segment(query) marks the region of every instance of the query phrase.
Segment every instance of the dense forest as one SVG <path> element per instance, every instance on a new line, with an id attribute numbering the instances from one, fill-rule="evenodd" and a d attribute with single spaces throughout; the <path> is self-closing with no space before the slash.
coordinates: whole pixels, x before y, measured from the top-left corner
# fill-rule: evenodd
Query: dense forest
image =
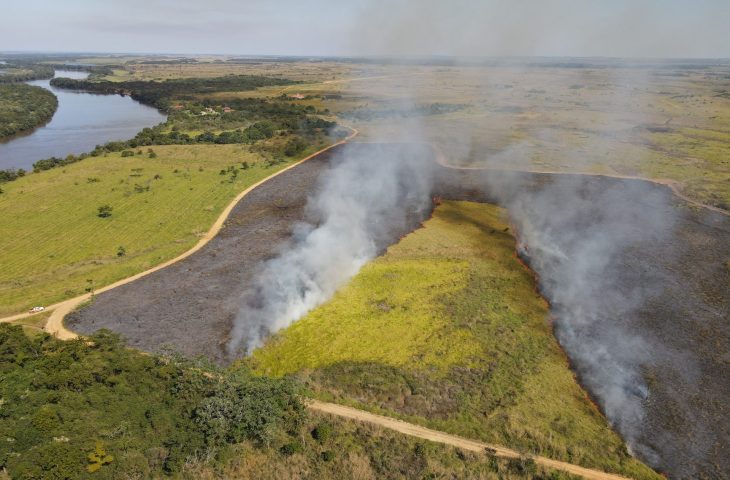
<path id="1" fill-rule="evenodd" d="M 54 77 L 54 68 L 48 65 L 24 64 L 10 64 L 6 65 L 0 65 L 0 84 L 21 82 L 42 79 L 48 79 Z"/>
<path id="2" fill-rule="evenodd" d="M 50 120 L 57 109 L 58 103 L 56 96 L 48 90 L 40 87 L 20 83 L 16 84 L 0 84 L 0 139 L 34 128 Z"/>
<path id="3" fill-rule="evenodd" d="M 98 479 L 118 479 L 126 472 L 137 471 L 144 478 L 177 472 L 191 458 L 215 458 L 224 454 L 229 445 L 248 440 L 257 445 L 283 446 L 292 440 L 289 432 L 295 432 L 305 415 L 297 386 L 289 381 L 252 376 L 245 370 L 220 370 L 174 357 L 145 355 L 126 348 L 117 336 L 102 331 L 89 340 L 60 341 L 44 334 L 30 338 L 20 327 L 3 324 L 0 328 L 0 394 L 2 408 L 0 414 L 0 469 L 6 469 L 13 478 L 84 478 L 89 474 Z"/>
<path id="4" fill-rule="evenodd" d="M 134 99 L 162 110 L 168 110 L 170 98 L 186 100 L 194 99 L 196 95 L 208 93 L 249 91 L 259 87 L 270 86 L 287 85 L 299 83 L 291 80 L 252 75 L 229 75 L 224 77 L 206 78 L 192 78 L 172 79 L 160 82 L 140 81 L 132 81 L 120 82 L 79 80 L 64 78 L 55 78 L 50 83 L 55 87 L 105 94 L 118 94 L 129 95 Z"/>

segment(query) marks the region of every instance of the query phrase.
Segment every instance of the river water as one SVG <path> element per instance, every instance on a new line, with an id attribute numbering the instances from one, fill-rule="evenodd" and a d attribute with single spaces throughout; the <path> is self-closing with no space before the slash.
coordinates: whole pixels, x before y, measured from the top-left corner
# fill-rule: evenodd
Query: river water
<path id="1" fill-rule="evenodd" d="M 0 169 L 21 168 L 31 171 L 33 162 L 50 157 L 64 157 L 70 154 L 78 154 L 91 151 L 96 145 L 118 140 L 126 140 L 131 138 L 142 129 L 165 121 L 166 117 L 154 108 L 143 105 L 129 98 L 118 95 L 100 95 L 57 89 L 50 86 L 50 80 L 36 80 L 27 83 L 51 90 L 58 97 L 58 109 L 50 122 L 27 135 L 12 138 L 4 143 L 0 143 Z M 85 72 L 56 70 L 56 76 L 61 77 L 82 79 L 89 75 Z"/>

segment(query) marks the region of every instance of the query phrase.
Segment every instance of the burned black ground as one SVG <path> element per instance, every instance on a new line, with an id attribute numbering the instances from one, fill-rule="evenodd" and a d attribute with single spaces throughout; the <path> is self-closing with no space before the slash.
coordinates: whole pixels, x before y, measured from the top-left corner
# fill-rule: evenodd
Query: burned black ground
<path id="1" fill-rule="evenodd" d="M 596 286 L 612 289 L 594 300 L 599 320 L 583 331 L 587 344 L 621 353 L 614 332 L 619 331 L 629 337 L 642 339 L 644 354 L 631 367 L 638 371 L 649 391 L 634 392 L 645 414 L 638 425 L 616 426 L 630 441 L 637 455 L 673 478 L 727 478 L 730 464 L 722 449 L 730 443 L 728 427 L 730 386 L 727 370 L 730 347 L 730 310 L 728 252 L 730 244 L 730 219 L 725 215 L 688 207 L 666 187 L 645 182 L 584 175 L 509 174 L 439 168 L 435 180 L 434 195 L 452 199 L 502 203 L 509 207 L 519 198 L 523 206 L 540 200 L 539 193 L 556 185 L 578 193 L 577 199 L 585 203 L 567 223 L 558 213 L 544 216 L 543 227 L 556 230 L 571 229 L 572 234 L 556 241 L 569 253 L 583 233 L 593 233 L 606 214 L 606 204 L 590 204 L 618 198 L 632 210 L 620 216 L 622 239 L 605 270 L 612 280 L 608 285 L 597 280 Z M 254 277 L 260 263 L 287 246 L 295 223 L 306 218 L 304 207 L 309 194 L 315 190 L 318 178 L 344 149 L 370 147 L 358 144 L 339 148 L 296 167 L 261 185 L 237 205 L 220 234 L 199 252 L 170 267 L 96 297 L 92 304 L 69 316 L 66 323 L 73 330 L 86 334 L 105 327 L 124 335 L 132 346 L 155 352 L 168 345 L 188 356 L 203 355 L 218 363 L 227 363 L 225 348 L 242 293 Z M 566 348 L 580 380 L 605 410 L 606 401 L 592 382 L 592 370 L 574 354 L 566 332 L 571 326 L 560 321 L 562 305 L 554 303 L 556 334 Z M 530 251 L 531 263 L 540 277 L 541 288 L 549 300 L 560 298 L 562 291 L 550 266 Z M 418 226 L 423 219 L 413 216 L 407 226 L 397 225 L 377 243 L 381 250 Z M 670 225 L 645 221 L 653 217 L 673 219 Z"/>

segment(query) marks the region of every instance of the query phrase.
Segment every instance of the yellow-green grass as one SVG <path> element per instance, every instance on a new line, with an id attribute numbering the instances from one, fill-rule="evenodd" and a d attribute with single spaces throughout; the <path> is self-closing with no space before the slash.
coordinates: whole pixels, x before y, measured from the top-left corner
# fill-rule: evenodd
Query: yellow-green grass
<path id="1" fill-rule="evenodd" d="M 660 478 L 653 471 L 631 457 L 620 439 L 575 380 L 564 355 L 552 334 L 546 302 L 536 293 L 533 275 L 514 257 L 515 242 L 504 219 L 504 211 L 494 206 L 467 202 L 444 202 L 424 225 L 368 265 L 326 303 L 275 336 L 248 361 L 258 373 L 274 375 L 296 374 L 306 381 L 314 396 L 349 404 L 420 423 L 430 427 L 576 463 L 642 478 Z"/>
<path id="2" fill-rule="evenodd" d="M 4 193 L 0 194 L 0 271 L 0 316 L 21 312 L 35 305 L 46 305 L 84 293 L 87 288 L 97 288 L 137 273 L 174 257 L 192 247 L 209 228 L 226 205 L 245 188 L 287 166 L 290 162 L 267 167 L 261 154 L 252 152 L 247 146 L 221 145 L 193 145 L 189 146 L 154 146 L 155 158 L 148 158 L 147 149 L 140 155 L 124 157 L 119 153 L 84 160 L 64 167 L 29 175 L 16 181 L 3 184 Z M 97 208 L 108 204 L 114 209 L 109 218 L 99 218 Z M 220 171 L 233 166 L 237 173 L 234 179 L 230 172 L 220 175 Z M 244 161 L 252 166 L 247 169 L 240 168 Z M 124 255 L 118 255 L 120 246 L 124 248 Z M 301 155 L 313 152 L 314 146 Z"/>

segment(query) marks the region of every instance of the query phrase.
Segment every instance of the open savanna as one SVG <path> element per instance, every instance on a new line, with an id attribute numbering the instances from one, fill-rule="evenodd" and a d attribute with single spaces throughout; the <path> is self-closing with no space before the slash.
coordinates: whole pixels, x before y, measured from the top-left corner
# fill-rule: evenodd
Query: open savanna
<path id="1" fill-rule="evenodd" d="M 183 146 L 153 146 L 151 156 L 147 147 L 123 158 L 121 153 L 113 153 L 30 175 L 2 185 L 4 193 L 0 194 L 0 273 L 0 315 L 16 313 L 35 305 L 47 305 L 100 287 L 144 270 L 182 253 L 194 245 L 209 228 L 228 202 L 248 186 L 287 166 L 294 160 L 273 165 L 261 154 L 252 152 L 247 145 L 187 145 Z M 104 205 L 112 206 L 111 217 L 98 217 L 98 208 Z M 312 152 L 313 146 L 296 157 Z M 243 162 L 248 162 L 249 168 L 243 168 Z"/>
<path id="2" fill-rule="evenodd" d="M 413 68 L 412 75 L 404 75 L 394 67 L 390 76 L 386 70 L 381 76 L 349 82 L 301 86 L 303 93 L 341 89 L 342 100 L 352 107 L 352 112 L 327 105 L 331 112 L 340 113 L 360 130 L 363 140 L 371 136 L 380 140 L 390 132 L 400 135 L 404 117 L 416 117 L 422 137 L 439 144 L 453 164 L 468 166 L 566 172 L 583 172 L 636 176 L 676 182 L 683 193 L 701 202 L 727 209 L 730 202 L 730 65 L 707 64 L 693 68 L 662 65 L 583 67 L 497 65 L 493 66 Z M 433 103 L 451 107 L 446 113 L 424 114 Z"/>
<path id="3" fill-rule="evenodd" d="M 423 226 L 369 264 L 328 302 L 276 335 L 247 361 L 260 374 L 278 376 L 294 374 L 304 381 L 315 397 L 346 403 L 460 435 L 638 478 L 660 478 L 654 472 L 630 456 L 621 440 L 575 380 L 563 352 L 552 335 L 547 304 L 535 289 L 535 278 L 515 257 L 515 241 L 504 218 L 506 212 L 494 206 L 467 202 L 444 202 Z"/>
<path id="4" fill-rule="evenodd" d="M 214 60 L 202 58 L 196 63 L 154 63 L 156 59 L 148 58 L 146 59 L 127 59 L 112 74 L 105 77 L 106 80 L 115 81 L 138 80 L 152 80 L 157 81 L 178 78 L 206 78 L 230 75 L 263 75 L 269 77 L 281 77 L 306 82 L 316 82 L 335 79 L 353 70 L 352 65 L 330 61 L 318 61 L 314 62 L 300 61 L 264 61 L 248 60 L 224 62 L 218 57 Z"/>

